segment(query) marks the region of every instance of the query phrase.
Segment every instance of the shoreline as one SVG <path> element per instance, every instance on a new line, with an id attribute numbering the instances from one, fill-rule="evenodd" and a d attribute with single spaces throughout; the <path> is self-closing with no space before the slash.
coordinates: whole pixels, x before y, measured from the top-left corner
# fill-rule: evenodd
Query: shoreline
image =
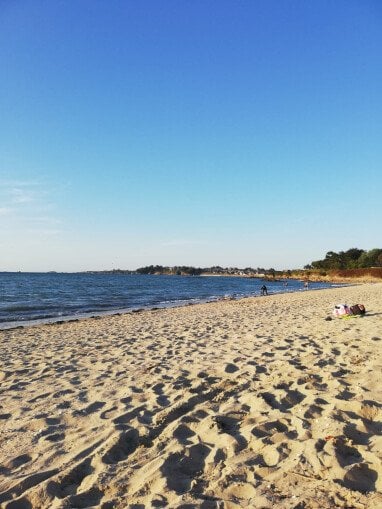
<path id="1" fill-rule="evenodd" d="M 238 297 L 232 295 L 228 295 L 224 297 L 217 297 L 213 299 L 191 299 L 181 304 L 178 302 L 174 303 L 162 304 L 128 308 L 118 308 L 100 312 L 91 312 L 65 315 L 27 320 L 9 321 L 0 323 L 0 331 L 25 328 L 48 324 L 49 325 L 81 321 L 79 320 L 98 319 L 107 316 L 116 316 L 160 309 L 179 308 L 201 304 L 207 304 L 216 302 L 232 300 L 239 301 L 243 299 L 249 299 L 261 297 L 268 297 L 274 295 L 281 295 L 294 293 L 316 291 L 321 290 L 321 288 L 300 288 L 297 290 L 291 290 L 274 293 L 270 292 L 266 295 L 262 296 L 257 294 Z M 325 289 L 333 289 L 341 287 L 354 286 L 349 283 L 338 283 L 332 282 L 333 286 Z"/>
<path id="2" fill-rule="evenodd" d="M 128 508 L 141 507 L 260 507 L 268 509 L 355 507 L 359 509 L 377 509 L 382 504 L 381 376 L 382 284 L 369 284 L 271 295 L 261 299 L 253 297 L 147 311 L 1 331 L 0 408 L 0 434 L 2 441 L 0 476 L 0 504 L 2 508 L 63 509 L 67 507 Z M 366 316 L 325 321 L 335 304 L 345 302 L 366 304 Z"/>

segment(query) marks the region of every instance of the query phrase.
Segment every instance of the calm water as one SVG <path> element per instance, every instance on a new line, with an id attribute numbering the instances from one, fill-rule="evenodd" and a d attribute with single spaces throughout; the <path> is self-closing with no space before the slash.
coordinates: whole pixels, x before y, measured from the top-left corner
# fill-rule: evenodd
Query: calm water
<path id="1" fill-rule="evenodd" d="M 237 277 L 192 277 L 174 276 L 77 274 L 51 273 L 0 273 L 0 329 L 35 320 L 44 321 L 57 320 L 64 317 L 75 317 L 145 308 L 173 306 L 221 299 L 225 297 L 241 298 L 239 297 L 259 295 L 263 280 Z M 303 291 L 303 284 L 299 281 L 290 280 L 286 288 L 283 282 L 266 282 L 269 293 L 280 293 L 298 291 Z M 327 283 L 310 283 L 310 289 L 326 288 L 332 286 Z"/>

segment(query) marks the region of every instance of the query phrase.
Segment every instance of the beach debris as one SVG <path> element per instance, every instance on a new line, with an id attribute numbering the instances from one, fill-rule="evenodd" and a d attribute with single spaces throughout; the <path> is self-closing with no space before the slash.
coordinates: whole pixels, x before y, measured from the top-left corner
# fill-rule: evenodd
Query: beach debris
<path id="1" fill-rule="evenodd" d="M 356 304 L 352 306 L 351 305 L 350 310 L 352 315 L 364 315 L 366 312 L 365 306 L 362 304 Z"/>
<path id="2" fill-rule="evenodd" d="M 366 313 L 366 309 L 364 305 L 362 304 L 356 304 L 352 306 L 349 306 L 345 303 L 341 303 L 343 304 L 339 304 L 335 305 L 332 314 L 337 317 L 344 318 L 360 316 L 362 316 Z"/>
<path id="3" fill-rule="evenodd" d="M 335 305 L 332 313 L 334 316 L 339 317 L 346 316 L 351 314 L 349 306 L 347 304 L 343 303 L 344 304 L 339 304 Z"/>
<path id="4" fill-rule="evenodd" d="M 338 436 L 332 435 L 328 435 L 324 437 L 324 439 L 327 443 L 328 442 L 332 441 L 334 445 L 338 445 L 337 446 L 341 445 L 345 445 L 350 446 L 348 445 L 353 445 L 353 441 L 349 438 L 343 435 L 336 435 Z"/>

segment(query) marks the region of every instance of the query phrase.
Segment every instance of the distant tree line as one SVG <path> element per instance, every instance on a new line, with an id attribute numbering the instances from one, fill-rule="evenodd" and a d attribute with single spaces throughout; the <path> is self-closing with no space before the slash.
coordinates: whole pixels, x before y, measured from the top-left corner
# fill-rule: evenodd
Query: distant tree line
<path id="1" fill-rule="evenodd" d="M 291 275 L 291 271 L 277 271 L 273 268 L 266 269 L 259 267 L 255 268 L 249 267 L 244 268 L 215 266 L 202 268 L 190 266 L 174 266 L 150 265 L 133 270 L 123 269 L 118 269 L 94 271 L 86 271 L 90 274 L 128 274 L 157 275 L 161 274 L 166 275 L 189 275 L 196 276 L 204 274 L 205 275 L 221 275 L 244 276 L 248 276 L 263 275 L 275 278 L 276 275 Z"/>
<path id="2" fill-rule="evenodd" d="M 160 274 L 183 275 L 200 275 L 204 269 L 194 267 L 186 266 L 180 266 L 168 267 L 160 265 L 152 265 L 139 268 L 135 271 L 139 274 Z"/>
<path id="3" fill-rule="evenodd" d="M 368 251 L 356 248 L 352 248 L 346 251 L 341 251 L 337 253 L 333 251 L 327 252 L 325 259 L 314 261 L 310 264 L 305 266 L 304 269 L 340 269 L 338 270 L 378 267 L 382 267 L 382 249 L 376 248 Z"/>
<path id="4" fill-rule="evenodd" d="M 242 269 L 235 267 L 224 268 L 220 266 L 204 267 L 204 268 L 189 266 L 175 266 L 171 267 L 159 265 L 151 265 L 136 269 L 136 273 L 143 274 L 157 274 L 180 275 L 194 275 L 194 276 L 203 274 L 224 275 L 241 275 L 270 274 L 274 277 L 276 272 L 273 268 L 269 269 L 266 269 L 258 267 L 257 269 L 248 267 Z"/>

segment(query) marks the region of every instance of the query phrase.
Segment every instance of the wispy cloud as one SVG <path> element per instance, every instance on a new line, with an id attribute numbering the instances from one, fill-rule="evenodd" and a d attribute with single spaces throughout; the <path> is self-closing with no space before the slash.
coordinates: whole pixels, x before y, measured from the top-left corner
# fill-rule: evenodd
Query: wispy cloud
<path id="1" fill-rule="evenodd" d="M 0 207 L 0 216 L 6 216 L 12 213 L 13 209 L 10 207 Z"/>
<path id="2" fill-rule="evenodd" d="M 206 243 L 205 241 L 189 239 L 171 239 L 173 240 L 169 240 L 162 242 L 162 246 L 186 246 L 201 245 L 205 245 Z"/>
<path id="3" fill-rule="evenodd" d="M 8 192 L 11 202 L 15 204 L 19 204 L 35 202 L 38 198 L 38 193 L 34 190 L 26 188 L 18 187 L 14 187 L 10 189 L 9 188 Z"/>
<path id="4" fill-rule="evenodd" d="M 40 228 L 34 228 L 28 230 L 28 233 L 34 235 L 41 237 L 41 236 L 46 237 L 53 237 L 58 236 L 62 234 L 62 230 L 58 229 Z"/>
<path id="5" fill-rule="evenodd" d="M 0 178 L 0 188 L 5 188 L 7 189 L 17 187 L 26 187 L 28 188 L 41 186 L 41 184 L 40 180 L 24 180 L 8 179 Z"/>
<path id="6" fill-rule="evenodd" d="M 63 221 L 54 217 L 48 216 L 34 216 L 26 218 L 27 221 L 31 223 L 42 224 L 55 225 L 59 225 L 63 224 Z"/>
<path id="7" fill-rule="evenodd" d="M 57 226 L 63 223 L 61 220 L 55 216 L 55 207 L 53 197 L 54 194 L 48 185 L 42 183 L 36 180 L 27 181 L 19 180 L 0 180 L 0 200 L 2 205 L 0 208 L 0 218 L 7 221 L 11 221 L 27 233 L 50 235 L 59 233 Z"/>
<path id="8" fill-rule="evenodd" d="M 2 199 L 6 198 L 7 200 L 18 203 L 22 203 L 32 201 L 39 196 L 39 189 L 42 189 L 40 181 L 33 181 L 9 180 L 0 179 L 0 191 Z"/>

